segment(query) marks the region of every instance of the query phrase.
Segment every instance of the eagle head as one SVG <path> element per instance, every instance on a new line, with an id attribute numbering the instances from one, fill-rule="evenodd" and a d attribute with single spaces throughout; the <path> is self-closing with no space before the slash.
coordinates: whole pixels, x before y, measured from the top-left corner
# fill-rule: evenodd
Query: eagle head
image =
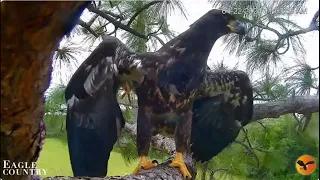
<path id="1" fill-rule="evenodd" d="M 204 30 L 218 33 L 220 37 L 221 36 L 225 34 L 234 33 L 238 34 L 242 36 L 246 34 L 246 28 L 244 24 L 236 19 L 236 17 L 229 13 L 223 10 L 213 9 L 212 9 L 191 25 L 192 28 L 192 26 L 196 27 L 196 26 Z"/>
<path id="2" fill-rule="evenodd" d="M 210 10 L 207 14 L 210 18 L 208 19 L 211 19 L 217 23 L 218 21 L 220 25 L 224 25 L 220 27 L 224 27 L 226 32 L 229 33 L 236 33 L 240 35 L 245 35 L 246 33 L 246 28 L 244 24 L 236 19 L 236 17 L 227 12 L 223 10 L 213 9 L 214 10 Z"/>

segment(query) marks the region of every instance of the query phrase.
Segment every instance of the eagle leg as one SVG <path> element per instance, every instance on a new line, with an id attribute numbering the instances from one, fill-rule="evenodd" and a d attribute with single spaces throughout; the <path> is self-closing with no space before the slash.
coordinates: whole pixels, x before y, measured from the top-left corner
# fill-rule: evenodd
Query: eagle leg
<path id="1" fill-rule="evenodd" d="M 140 161 L 137 167 L 134 171 L 133 174 L 137 174 L 142 170 L 152 169 L 153 168 L 157 166 L 157 162 L 155 161 L 151 161 L 148 157 L 148 153 L 149 151 L 152 134 L 152 127 L 151 120 L 152 108 L 147 106 L 139 106 L 138 110 L 137 127 L 137 146 L 138 154 L 140 157 Z M 141 98 L 137 100 L 141 102 Z"/>
<path id="2" fill-rule="evenodd" d="M 170 161 L 169 165 L 167 166 L 172 167 L 180 168 L 179 169 L 185 179 L 192 179 L 192 177 L 186 166 L 184 161 L 183 154 L 189 151 L 190 144 L 191 130 L 192 116 L 192 112 L 190 109 L 188 112 L 183 114 L 184 118 L 183 120 L 179 121 L 176 127 L 175 137 L 176 151 L 176 155 L 174 159 Z"/>

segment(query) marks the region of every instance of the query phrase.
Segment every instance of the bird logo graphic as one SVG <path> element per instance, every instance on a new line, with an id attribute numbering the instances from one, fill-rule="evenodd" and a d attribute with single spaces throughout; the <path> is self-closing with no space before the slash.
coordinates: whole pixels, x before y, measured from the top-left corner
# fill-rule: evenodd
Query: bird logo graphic
<path id="1" fill-rule="evenodd" d="M 312 156 L 308 155 L 305 155 L 301 156 L 297 159 L 296 164 L 296 168 L 298 172 L 299 173 L 303 175 L 308 175 L 312 174 L 315 170 L 316 168 L 316 164 L 315 160 Z"/>

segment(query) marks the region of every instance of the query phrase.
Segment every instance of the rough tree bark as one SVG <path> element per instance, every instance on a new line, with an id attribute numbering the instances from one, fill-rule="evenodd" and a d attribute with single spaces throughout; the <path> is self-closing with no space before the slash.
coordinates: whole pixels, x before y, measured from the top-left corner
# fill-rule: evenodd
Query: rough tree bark
<path id="1" fill-rule="evenodd" d="M 138 175 L 129 175 L 120 177 L 120 176 L 107 177 L 103 178 L 94 178 L 82 177 L 84 178 L 76 177 L 55 177 L 41 178 L 39 179 L 46 180 L 97 180 L 184 180 L 180 172 L 177 168 L 171 168 L 167 166 L 168 162 L 165 162 L 150 170 L 144 170 Z M 185 156 L 185 161 L 188 168 L 192 176 L 195 177 L 196 175 L 196 169 L 192 162 L 192 160 L 190 156 L 186 157 Z"/>
<path id="2" fill-rule="evenodd" d="M 47 2 L 12 2 L 1 2 L 1 163 L 5 160 L 9 160 L 12 162 L 31 162 L 36 160 L 41 149 L 41 144 L 44 136 L 42 119 L 44 114 L 44 93 L 49 85 L 53 52 L 55 51 L 62 37 L 70 31 L 76 21 L 88 3 L 79 1 L 73 2 Z M 6 180 L 21 179 L 27 179 L 29 176 L 4 176 L 1 170 L 1 178 Z M 2 163 L 1 168 L 4 168 Z"/>
<path id="3" fill-rule="evenodd" d="M 271 102 L 259 104 L 255 104 L 254 107 L 254 112 L 253 117 L 251 122 L 253 122 L 260 119 L 269 118 L 277 118 L 281 116 L 282 115 L 291 113 L 308 114 L 316 112 L 319 112 L 319 98 L 318 94 L 313 96 L 299 96 L 292 98 L 290 98 L 280 101 Z"/>

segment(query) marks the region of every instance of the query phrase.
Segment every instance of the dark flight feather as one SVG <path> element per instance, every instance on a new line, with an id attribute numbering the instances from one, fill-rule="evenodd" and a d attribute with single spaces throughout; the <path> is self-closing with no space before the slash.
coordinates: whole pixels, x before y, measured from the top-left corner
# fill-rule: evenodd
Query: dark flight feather
<path id="1" fill-rule="evenodd" d="M 244 71 L 225 71 L 207 71 L 207 73 L 202 84 L 202 89 L 199 93 L 199 99 L 195 100 L 193 107 L 193 118 L 191 142 L 191 149 L 194 158 L 198 161 L 207 161 L 215 156 L 236 139 L 242 126 L 245 126 L 251 120 L 253 112 L 253 96 L 251 83 L 249 78 Z"/>
<path id="2" fill-rule="evenodd" d="M 67 102 L 67 131 L 70 159 L 74 176 L 93 176 L 91 177 L 104 176 L 107 174 L 107 165 L 110 154 L 119 134 L 125 123 L 123 116 L 116 98 L 121 80 L 117 75 L 122 74 L 126 74 L 128 70 L 142 66 L 146 67 L 140 71 L 146 73 L 153 71 L 149 69 L 148 61 L 157 61 L 161 55 L 157 54 L 144 53 L 142 54 L 134 53 L 117 38 L 110 36 L 105 36 L 99 45 L 81 65 L 72 77 L 67 86 L 65 94 L 65 98 Z"/>
<path id="3" fill-rule="evenodd" d="M 120 130 L 124 127 L 125 121 L 118 103 L 116 97 L 118 86 L 114 80 L 114 73 L 115 69 L 110 69 L 109 63 L 113 63 L 107 61 L 106 57 L 114 58 L 118 42 L 113 39 L 108 39 L 100 44 L 84 62 L 75 73 L 68 84 L 65 94 L 65 98 L 67 102 L 67 117 L 66 121 L 70 159 L 74 176 L 93 176 L 91 177 L 104 176 L 107 174 L 107 164 L 110 154 L 115 143 Z"/>

